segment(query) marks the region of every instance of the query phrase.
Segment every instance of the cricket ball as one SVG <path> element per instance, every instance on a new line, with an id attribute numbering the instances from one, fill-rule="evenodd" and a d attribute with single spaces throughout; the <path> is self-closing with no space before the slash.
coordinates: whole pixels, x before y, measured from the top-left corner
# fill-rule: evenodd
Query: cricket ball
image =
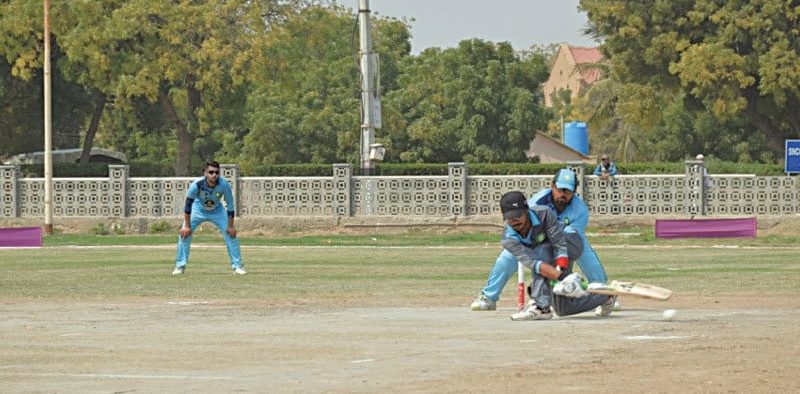
<path id="1" fill-rule="evenodd" d="M 663 311 L 662 314 L 663 319 L 667 320 L 671 320 L 672 319 L 676 316 L 677 312 L 675 309 L 667 309 Z"/>

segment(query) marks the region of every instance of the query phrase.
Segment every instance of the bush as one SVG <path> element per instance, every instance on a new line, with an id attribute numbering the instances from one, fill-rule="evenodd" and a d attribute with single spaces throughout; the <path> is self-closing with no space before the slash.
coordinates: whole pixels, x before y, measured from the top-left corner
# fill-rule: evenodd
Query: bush
<path id="1" fill-rule="evenodd" d="M 175 226 L 171 223 L 165 220 L 161 220 L 152 224 L 148 228 L 148 234 L 162 234 L 171 233 L 175 231 Z"/>
<path id="2" fill-rule="evenodd" d="M 89 229 L 89 233 L 93 235 L 98 235 L 102 236 L 111 235 L 125 235 L 125 230 L 120 224 L 114 223 L 109 227 L 102 223 L 98 223 L 97 225 Z"/>
<path id="3" fill-rule="evenodd" d="M 246 172 L 242 170 L 242 176 L 327 176 L 331 176 L 333 173 L 333 169 L 332 164 L 278 164 L 274 165 L 262 165 L 254 167 L 251 171 Z"/>
<path id="4" fill-rule="evenodd" d="M 552 175 L 565 164 L 546 164 L 525 162 L 527 163 L 468 163 L 468 171 L 470 175 Z M 314 176 L 330 177 L 333 172 L 333 164 L 277 164 L 258 166 L 246 171 L 242 169 L 241 176 L 299 177 Z M 777 176 L 784 175 L 784 167 L 780 164 L 725 162 L 707 158 L 706 165 L 710 174 L 748 174 Z M 375 175 L 386 176 L 412 176 L 417 175 L 444 176 L 448 175 L 448 165 L 444 163 L 378 163 L 375 168 Z M 635 163 L 616 163 L 621 175 L 662 174 L 683 174 L 685 170 L 683 162 L 637 162 Z M 104 163 L 60 163 L 53 166 L 53 177 L 109 177 L 108 164 Z M 174 177 L 174 168 L 170 165 L 146 162 L 131 162 L 129 166 L 129 177 Z M 21 165 L 22 177 L 44 177 L 42 164 Z M 357 162 L 353 167 L 353 175 L 360 175 L 361 171 Z M 587 175 L 593 171 L 595 164 L 586 164 Z"/>

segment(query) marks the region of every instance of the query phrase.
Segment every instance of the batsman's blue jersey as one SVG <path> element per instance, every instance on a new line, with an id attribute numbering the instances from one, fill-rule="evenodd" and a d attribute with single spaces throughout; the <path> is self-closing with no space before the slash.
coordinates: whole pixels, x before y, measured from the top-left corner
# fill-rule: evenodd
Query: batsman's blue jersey
<path id="1" fill-rule="evenodd" d="M 529 248 L 533 248 L 545 242 L 549 242 L 555 251 L 555 257 L 568 257 L 568 248 L 567 241 L 562 232 L 562 226 L 558 224 L 557 219 L 553 217 L 553 212 L 545 207 L 533 205 L 529 208 L 528 215 L 531 222 L 531 228 L 527 236 L 523 236 L 516 231 L 511 225 L 506 224 L 502 240 L 512 239 Z"/>
<path id="2" fill-rule="evenodd" d="M 235 211 L 235 204 L 232 191 L 230 184 L 226 179 L 219 177 L 217 183 L 214 187 L 210 187 L 207 182 L 205 177 L 201 177 L 194 180 L 187 191 L 186 197 L 194 200 L 191 210 L 211 214 L 222 212 L 223 208 L 221 201 L 224 197 L 227 212 L 231 213 Z"/>
<path id="3" fill-rule="evenodd" d="M 583 244 L 583 252 L 576 262 L 589 282 L 606 282 L 608 279 L 603 267 L 597 255 L 588 242 L 585 236 L 585 230 L 588 225 L 589 213 L 588 208 L 581 198 L 575 194 L 563 212 L 558 213 L 552 198 L 552 191 L 549 187 L 540 191 L 528 200 L 529 206 L 541 205 L 546 206 L 556 213 L 558 219 L 565 227 L 565 232 L 575 232 L 579 234 Z M 517 259 L 505 249 L 498 257 L 483 290 L 483 294 L 493 301 L 497 301 L 507 281 L 517 271 Z"/>

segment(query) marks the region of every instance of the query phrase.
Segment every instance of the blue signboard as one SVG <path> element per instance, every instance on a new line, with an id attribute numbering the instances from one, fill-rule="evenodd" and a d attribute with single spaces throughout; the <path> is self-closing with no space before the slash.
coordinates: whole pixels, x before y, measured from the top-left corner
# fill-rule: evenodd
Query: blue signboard
<path id="1" fill-rule="evenodd" d="M 786 147 L 785 152 L 785 172 L 788 174 L 796 173 L 800 173 L 800 140 L 785 140 Z"/>

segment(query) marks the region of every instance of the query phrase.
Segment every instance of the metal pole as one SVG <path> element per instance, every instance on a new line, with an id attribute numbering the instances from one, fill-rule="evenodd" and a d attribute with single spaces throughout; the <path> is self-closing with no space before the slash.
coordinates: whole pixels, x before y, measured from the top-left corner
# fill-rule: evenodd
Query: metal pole
<path id="1" fill-rule="evenodd" d="M 53 212 L 52 199 L 52 145 L 51 92 L 51 70 L 50 47 L 50 25 L 49 16 L 50 0 L 44 0 L 44 19 L 43 23 L 44 33 L 44 131 L 44 165 L 45 187 L 44 207 L 45 211 L 45 221 L 44 232 L 49 235 L 53 235 L 53 229 L 52 216 Z"/>
<path id="2" fill-rule="evenodd" d="M 373 102 L 374 98 L 373 92 L 375 88 L 374 84 L 375 66 L 373 59 L 370 13 L 368 0 L 359 0 L 360 53 L 360 60 L 362 83 L 362 89 L 361 94 L 362 98 L 361 141 L 361 149 L 360 153 L 361 163 L 361 175 L 374 175 L 374 163 L 370 156 L 370 147 L 374 143 L 375 125 Z"/>

